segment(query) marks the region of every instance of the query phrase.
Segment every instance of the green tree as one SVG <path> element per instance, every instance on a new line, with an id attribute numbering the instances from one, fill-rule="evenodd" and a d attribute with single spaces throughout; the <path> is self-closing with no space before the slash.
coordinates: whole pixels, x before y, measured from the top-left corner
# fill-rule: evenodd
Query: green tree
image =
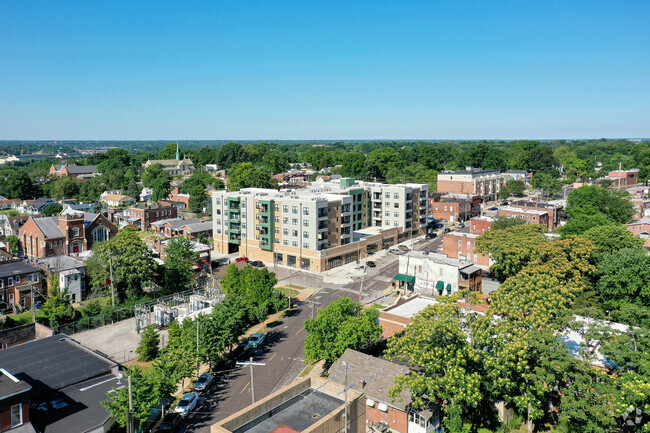
<path id="1" fill-rule="evenodd" d="M 478 237 L 475 244 L 475 250 L 480 253 L 486 255 L 490 255 L 495 262 L 491 268 L 495 275 L 500 281 L 504 281 L 509 277 L 517 274 L 525 266 L 536 257 L 535 250 L 537 246 L 545 242 L 544 232 L 546 231 L 545 227 L 537 224 L 527 224 L 527 225 L 512 227 L 500 230 L 491 230 Z"/>
<path id="2" fill-rule="evenodd" d="M 499 198 L 506 199 L 511 196 L 522 197 L 524 193 L 526 186 L 524 181 L 518 180 L 510 180 L 506 182 L 506 183 L 499 193 Z"/>
<path id="3" fill-rule="evenodd" d="M 164 263 L 165 265 L 164 277 L 166 288 L 175 291 L 181 291 L 186 290 L 194 279 L 193 265 L 194 267 L 199 259 L 199 254 L 193 250 L 194 243 L 186 238 L 182 237 L 177 237 L 169 241 L 164 251 L 165 255 Z"/>
<path id="4" fill-rule="evenodd" d="M 599 263 L 599 269 L 601 276 L 597 284 L 598 290 L 606 308 L 619 308 L 626 304 L 635 304 L 641 307 L 647 307 L 650 303 L 650 258 L 644 248 L 639 246 L 632 248 L 625 248 L 612 253 L 603 255 Z"/>
<path id="5" fill-rule="evenodd" d="M 490 230 L 500 230 L 512 227 L 521 226 L 527 224 L 526 220 L 522 218 L 509 218 L 501 216 L 495 219 L 490 226 Z"/>
<path id="6" fill-rule="evenodd" d="M 177 148 L 178 144 L 176 143 L 168 143 L 158 154 L 158 158 L 162 160 L 166 160 L 176 159 Z M 183 155 L 183 151 L 179 148 L 179 152 L 182 156 Z"/>
<path id="7" fill-rule="evenodd" d="M 58 204 L 52 204 L 48 205 L 42 210 L 42 214 L 46 216 L 50 216 L 57 215 L 63 210 L 63 206 L 57 203 Z"/>
<path id="8" fill-rule="evenodd" d="M 610 225 L 615 225 L 616 223 L 610 219 L 604 214 L 598 211 L 591 213 L 586 212 L 582 213 L 577 213 L 573 211 L 574 216 L 564 225 L 556 229 L 564 236 L 577 235 L 579 236 L 592 229 L 598 227 L 604 227 Z"/>
<path id="9" fill-rule="evenodd" d="M 140 361 L 148 362 L 157 358 L 159 354 L 159 336 L 153 325 L 149 325 L 142 331 L 140 343 L 136 350 L 136 352 Z"/>
<path id="10" fill-rule="evenodd" d="M 538 145 L 531 149 L 529 153 L 529 166 L 526 168 L 534 170 L 539 174 L 546 173 L 550 174 L 552 177 L 557 176 L 557 168 L 559 164 L 553 153 L 553 147 L 546 145 Z"/>
<path id="11" fill-rule="evenodd" d="M 444 421 L 446 429 L 453 433 L 462 433 L 462 414 L 476 421 L 475 412 L 480 406 L 484 398 L 489 400 L 489 395 L 483 384 L 483 373 L 480 353 L 471 345 L 465 332 L 467 319 L 455 303 L 431 305 L 414 317 L 412 324 L 407 327 L 403 335 L 391 338 L 388 342 L 387 356 L 392 360 L 408 364 L 413 367 L 411 373 L 395 378 L 395 384 L 388 393 L 393 397 L 401 399 L 400 394 L 407 389 L 413 394 L 413 409 L 430 408 L 441 402 L 446 415 Z"/>
<path id="12" fill-rule="evenodd" d="M 610 219 L 619 223 L 625 224 L 630 222 L 635 212 L 633 206 L 626 192 L 613 191 L 597 186 L 583 186 L 570 192 L 567 201 L 567 215 L 571 218 L 580 214 L 593 214 L 600 211 Z"/>
<path id="13" fill-rule="evenodd" d="M 367 155 L 365 162 L 365 178 L 371 180 L 375 179 L 384 180 L 386 177 L 390 169 L 403 169 L 405 165 L 403 157 L 395 150 L 393 148 L 385 147 L 374 151 Z"/>
<path id="14" fill-rule="evenodd" d="M 535 188 L 543 190 L 541 195 L 550 196 L 554 195 L 558 193 L 562 190 L 562 186 L 560 182 L 555 175 L 550 174 L 545 172 L 541 172 L 535 174 L 533 178 L 533 183 Z"/>
<path id="15" fill-rule="evenodd" d="M 141 200 L 140 199 L 140 195 L 141 189 L 139 188 L 135 179 L 131 179 L 127 188 L 125 195 L 126 195 L 133 198 L 137 201 Z"/>
<path id="16" fill-rule="evenodd" d="M 112 257 L 114 282 L 117 297 L 122 301 L 132 297 L 139 297 L 142 293 L 142 288 L 153 279 L 152 270 L 156 268 L 152 253 L 134 231 L 126 229 L 120 232 L 109 240 L 100 244 L 93 248 L 93 264 L 87 270 L 91 278 L 92 287 L 96 290 L 100 290 L 105 292 L 110 289 L 109 256 Z"/>
<path id="17" fill-rule="evenodd" d="M 488 170 L 503 170 L 507 167 L 506 158 L 506 153 L 501 149 L 491 146 L 486 143 L 478 143 L 466 151 L 460 153 L 457 163 L 459 167 L 465 167 L 469 166 L 478 168 L 479 167 Z"/>
<path id="18" fill-rule="evenodd" d="M 287 158 L 284 154 L 279 151 L 275 150 L 270 151 L 266 152 L 262 160 L 263 165 L 267 167 L 270 172 L 275 174 L 283 172 L 289 169 L 290 166 Z"/>
<path id="19" fill-rule="evenodd" d="M 14 235 L 10 235 L 5 238 L 5 242 L 9 247 L 9 251 L 14 250 L 18 250 L 20 242 L 18 236 Z"/>
<path id="20" fill-rule="evenodd" d="M 80 191 L 81 186 L 84 181 L 69 177 L 63 177 L 54 181 L 51 185 L 50 192 L 50 196 L 58 200 L 66 198 L 78 198 Z"/>
<path id="21" fill-rule="evenodd" d="M 347 348 L 361 350 L 379 341 L 381 334 L 381 329 L 378 324 L 378 312 L 374 309 L 364 310 L 362 305 L 344 297 L 326 307 L 318 312 L 318 316 L 314 319 L 306 319 L 304 327 L 308 335 L 305 341 L 305 356 L 308 361 L 315 361 L 324 359 L 328 365 L 340 357 Z"/>
<path id="22" fill-rule="evenodd" d="M 74 320 L 76 316 L 76 312 L 70 303 L 67 292 L 59 288 L 59 273 L 52 273 L 48 279 L 48 295 L 46 301 L 41 308 L 42 313 L 46 317 L 51 328 L 57 328 L 61 325 Z"/>
<path id="23" fill-rule="evenodd" d="M 247 161 L 246 160 L 246 155 L 240 143 L 229 143 L 219 148 L 217 155 L 217 163 L 220 169 L 229 170 L 233 165 Z"/>
<path id="24" fill-rule="evenodd" d="M 225 294 L 241 298 L 246 306 L 248 317 L 250 321 L 262 321 L 270 311 L 277 310 L 276 298 L 279 296 L 279 291 L 273 289 L 277 283 L 277 279 L 274 273 L 268 271 L 266 268 L 258 269 L 248 266 L 239 271 L 235 265 L 230 265 L 222 279 L 222 287 Z"/>
<path id="25" fill-rule="evenodd" d="M 152 188 L 157 179 L 161 178 L 167 180 L 172 180 L 168 173 L 164 171 L 164 167 L 160 164 L 153 164 L 144 169 L 142 175 L 141 179 L 145 187 Z"/>
<path id="26" fill-rule="evenodd" d="M 625 248 L 633 248 L 642 246 L 644 242 L 642 239 L 634 235 L 623 227 L 616 225 L 606 225 L 593 227 L 583 232 L 581 236 L 586 239 L 590 240 L 596 248 L 594 252 L 594 256 L 597 260 L 606 254 L 614 254 Z"/>
<path id="27" fill-rule="evenodd" d="M 277 189 L 277 183 L 264 168 L 253 165 L 252 163 L 247 162 L 234 165 L 228 175 L 228 187 L 229 191 L 236 191 L 245 188 L 264 188 Z"/>
<path id="28" fill-rule="evenodd" d="M 354 152 L 350 152 L 343 161 L 340 174 L 345 177 L 349 177 L 358 179 L 363 178 L 364 172 L 365 157 L 362 153 Z"/>
<path id="29" fill-rule="evenodd" d="M 0 170 L 0 195 L 1 195 L 9 199 L 24 199 L 33 198 L 35 188 L 31 179 L 26 172 L 20 169 L 12 168 L 7 168 Z"/>

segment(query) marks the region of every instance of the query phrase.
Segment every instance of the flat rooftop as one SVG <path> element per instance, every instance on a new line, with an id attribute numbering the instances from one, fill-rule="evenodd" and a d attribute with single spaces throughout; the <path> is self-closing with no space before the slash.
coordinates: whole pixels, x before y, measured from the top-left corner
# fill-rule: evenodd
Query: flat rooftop
<path id="1" fill-rule="evenodd" d="M 432 299 L 420 298 L 421 297 L 416 297 L 410 299 L 402 304 L 395 307 L 390 307 L 384 310 L 387 313 L 406 318 L 412 318 L 423 310 L 429 306 L 437 304 L 438 302 Z"/>
<path id="2" fill-rule="evenodd" d="M 286 426 L 299 432 L 305 430 L 344 404 L 343 399 L 336 398 L 317 390 L 310 388 L 295 396 L 286 402 L 265 413 L 244 425 L 233 430 L 233 433 L 268 433 L 281 426 Z"/>

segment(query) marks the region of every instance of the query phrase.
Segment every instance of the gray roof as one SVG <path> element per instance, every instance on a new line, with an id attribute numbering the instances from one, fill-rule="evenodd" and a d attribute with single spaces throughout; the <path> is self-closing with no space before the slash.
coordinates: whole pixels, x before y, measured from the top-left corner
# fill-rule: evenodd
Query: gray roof
<path id="1" fill-rule="evenodd" d="M 184 224 L 182 227 L 186 227 L 188 228 L 190 233 L 202 232 L 212 230 L 213 228 L 213 223 L 210 219 L 209 221 L 205 221 L 197 223 Z"/>
<path id="2" fill-rule="evenodd" d="M 41 271 L 39 268 L 25 261 L 21 260 L 14 260 L 12 261 L 4 261 L 0 262 L 0 277 L 9 277 L 18 275 L 22 275 L 28 273 L 33 273 Z M 1 364 L 0 362 L 0 366 L 5 367 Z"/>
<path id="3" fill-rule="evenodd" d="M 25 382 L 20 380 L 7 371 L 0 367 L 0 400 L 14 396 L 25 392 L 30 390 L 31 386 Z"/>
<path id="4" fill-rule="evenodd" d="M 50 204 L 54 204 L 57 202 L 56 201 L 50 198 L 45 198 L 41 197 L 33 201 L 29 207 L 35 208 L 39 209 L 38 208 L 46 206 Z"/>
<path id="5" fill-rule="evenodd" d="M 167 224 L 168 222 L 172 229 L 179 229 L 184 226 L 198 223 L 202 222 L 201 220 L 197 219 L 172 219 L 166 222 Z"/>
<path id="6" fill-rule="evenodd" d="M 64 236 L 63 232 L 60 230 L 58 222 L 58 216 L 50 216 L 52 217 L 33 218 L 33 220 L 46 239 L 50 239 L 63 238 Z"/>
<path id="7" fill-rule="evenodd" d="M 388 395 L 389 390 L 394 386 L 394 381 L 396 377 L 407 375 L 411 372 L 409 368 L 380 358 L 375 357 L 347 348 L 343 355 L 329 368 L 329 378 L 338 384 L 345 384 L 345 374 L 341 364 L 344 360 L 348 366 L 348 384 L 353 388 L 363 392 L 371 399 L 405 411 L 411 400 L 411 392 L 403 391 L 400 395 L 401 400 L 396 398 L 392 403 L 393 398 Z"/>
<path id="8" fill-rule="evenodd" d="M 78 166 L 74 164 L 69 164 L 67 167 L 68 172 L 71 174 L 91 174 L 96 172 L 98 166 L 94 165 L 82 166 Z"/>
<path id="9" fill-rule="evenodd" d="M 82 213 L 84 217 L 84 226 L 87 227 L 97 218 L 99 214 L 97 213 L 88 212 L 84 212 L 77 210 L 75 210 L 72 206 L 68 206 L 60 213 L 66 215 L 71 215 L 78 214 Z M 57 226 L 58 224 L 58 219 L 57 221 Z"/>
<path id="10" fill-rule="evenodd" d="M 84 262 L 75 258 L 69 256 L 63 255 L 59 255 L 61 256 L 56 256 L 38 259 L 37 264 L 43 268 L 50 270 L 63 271 L 81 268 L 85 266 Z"/>

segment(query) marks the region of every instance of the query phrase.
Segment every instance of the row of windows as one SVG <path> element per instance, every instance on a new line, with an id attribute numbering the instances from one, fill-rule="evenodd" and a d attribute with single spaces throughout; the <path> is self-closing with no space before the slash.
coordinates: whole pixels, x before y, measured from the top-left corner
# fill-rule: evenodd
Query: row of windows
<path id="1" fill-rule="evenodd" d="M 390 221 L 386 220 L 384 220 L 384 224 L 385 226 L 389 226 L 390 225 Z M 395 226 L 393 227 L 399 227 L 399 222 L 397 221 L 395 221 L 393 225 Z"/>
<path id="2" fill-rule="evenodd" d="M 21 282 L 21 277 L 22 276 L 18 275 L 14 277 L 8 277 L 7 280 L 7 287 L 11 287 L 15 284 L 20 284 Z M 28 277 L 28 281 L 33 282 L 38 282 L 39 280 L 39 276 L 36 272 L 35 274 L 29 274 Z M 0 279 L 0 288 L 4 288 L 4 279 Z"/>

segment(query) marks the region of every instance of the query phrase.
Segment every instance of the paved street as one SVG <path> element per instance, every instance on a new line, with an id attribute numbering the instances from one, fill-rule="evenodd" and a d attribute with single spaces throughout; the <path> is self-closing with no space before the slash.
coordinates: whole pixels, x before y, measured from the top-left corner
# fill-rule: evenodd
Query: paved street
<path id="1" fill-rule="evenodd" d="M 292 269 L 282 268 L 278 269 L 280 283 L 289 284 L 290 271 L 292 284 L 312 288 L 317 291 L 306 301 L 295 303 L 293 311 L 268 330 L 266 342 L 254 355 L 254 362 L 265 362 L 266 366 L 254 366 L 253 370 L 256 401 L 295 380 L 304 368 L 303 353 L 305 334 L 303 327 L 304 321 L 311 316 L 312 310 L 309 301 L 316 302 L 316 308 L 322 308 L 345 295 L 357 301 L 363 271 L 356 269 L 356 264 L 350 264 L 336 269 L 331 275 L 323 275 Z M 185 420 L 185 432 L 208 433 L 211 425 L 251 404 L 252 400 L 251 391 L 250 366 L 238 366 L 231 370 L 220 374 L 216 383 L 204 396 L 204 400 L 201 406 Z M 383 251 L 369 257 L 376 263 L 376 268 L 368 268 L 365 276 L 362 302 L 377 302 L 386 305 L 392 304 L 396 298 L 383 296 L 382 292 L 391 285 L 392 278 L 397 274 L 398 256 L 387 252 Z M 443 245 L 441 237 L 426 241 L 414 242 L 415 250 L 423 250 L 435 251 Z M 349 282 L 340 285 L 327 283 L 329 277 Z"/>

